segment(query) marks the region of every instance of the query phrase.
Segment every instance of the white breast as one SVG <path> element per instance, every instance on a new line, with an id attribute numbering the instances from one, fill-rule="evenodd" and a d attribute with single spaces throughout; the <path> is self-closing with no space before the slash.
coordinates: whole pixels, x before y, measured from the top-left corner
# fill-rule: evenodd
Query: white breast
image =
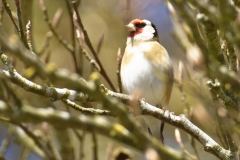
<path id="1" fill-rule="evenodd" d="M 144 55 L 143 51 L 138 47 L 132 46 L 134 47 L 126 47 L 126 49 L 125 54 L 127 53 L 132 54 L 131 61 L 126 65 L 121 67 L 121 75 L 122 85 L 124 90 L 127 94 L 131 94 L 135 92 L 135 91 L 140 92 L 141 97 L 145 98 L 145 100 L 149 103 L 153 105 L 160 105 L 163 95 L 163 83 L 160 79 L 155 76 L 153 70 L 152 65 L 147 59 Z M 159 72 L 161 72 L 163 68 L 159 67 Z M 128 55 L 124 55 L 124 56 L 128 56 Z"/>

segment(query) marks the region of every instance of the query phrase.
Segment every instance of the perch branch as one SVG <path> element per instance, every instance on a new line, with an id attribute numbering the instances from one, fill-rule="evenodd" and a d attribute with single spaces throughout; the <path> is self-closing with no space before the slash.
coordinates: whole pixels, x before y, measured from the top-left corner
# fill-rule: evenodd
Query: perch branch
<path id="1" fill-rule="evenodd" d="M 170 111 L 165 111 L 163 110 L 150 105 L 143 100 L 140 100 L 140 109 L 142 113 L 140 114 L 145 115 L 150 115 L 165 122 L 181 129 L 185 131 L 201 143 L 206 151 L 211 153 L 221 159 L 231 159 L 233 155 L 232 155 L 231 151 L 227 150 L 226 150 L 217 143 L 209 136 L 187 119 L 185 115 L 183 115 L 177 116 L 170 113 L 168 112 Z M 133 100 L 133 97 L 118 93 L 108 90 L 105 87 L 105 91 L 107 95 L 129 101 Z"/>

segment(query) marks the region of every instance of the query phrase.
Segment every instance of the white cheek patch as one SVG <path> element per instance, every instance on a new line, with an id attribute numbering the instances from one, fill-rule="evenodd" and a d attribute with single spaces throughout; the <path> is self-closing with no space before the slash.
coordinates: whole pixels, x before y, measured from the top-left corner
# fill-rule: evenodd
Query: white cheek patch
<path id="1" fill-rule="evenodd" d="M 154 33 L 155 31 L 153 27 L 151 26 L 145 26 L 143 29 L 143 33 Z"/>
<path id="2" fill-rule="evenodd" d="M 134 36 L 134 41 L 145 41 L 150 40 L 155 37 L 154 36 L 155 31 L 153 27 L 152 26 L 148 26 L 148 25 L 144 27 L 142 31 L 143 32 Z"/>

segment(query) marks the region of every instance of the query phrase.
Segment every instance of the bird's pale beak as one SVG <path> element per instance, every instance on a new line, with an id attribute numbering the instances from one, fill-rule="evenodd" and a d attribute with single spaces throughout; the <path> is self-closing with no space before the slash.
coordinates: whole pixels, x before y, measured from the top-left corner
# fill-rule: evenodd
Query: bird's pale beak
<path id="1" fill-rule="evenodd" d="M 136 31 L 136 29 L 134 25 L 130 23 L 131 24 L 126 25 L 126 27 L 129 32 Z"/>

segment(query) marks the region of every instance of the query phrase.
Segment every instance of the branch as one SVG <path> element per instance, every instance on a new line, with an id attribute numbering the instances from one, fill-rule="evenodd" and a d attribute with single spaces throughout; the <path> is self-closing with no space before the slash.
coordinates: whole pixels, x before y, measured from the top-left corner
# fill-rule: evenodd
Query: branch
<path id="1" fill-rule="evenodd" d="M 55 100 L 64 99 L 77 100 L 82 102 L 86 102 L 88 100 L 88 96 L 83 94 L 84 93 L 80 93 L 73 90 L 70 90 L 66 88 L 44 87 L 46 86 L 39 85 L 30 81 L 23 77 L 19 74 L 17 72 L 12 66 L 12 65 L 7 56 L 3 54 L 1 54 L 0 57 L 2 61 L 5 65 L 7 67 L 8 71 L 2 70 L 0 70 L 0 74 L 10 79 L 12 82 L 21 87 L 27 91 L 46 97 L 50 97 Z"/>
<path id="2" fill-rule="evenodd" d="M 99 116 L 93 117 L 87 116 L 82 114 L 77 116 L 73 116 L 66 112 L 61 111 L 57 111 L 50 108 L 45 109 L 39 108 L 35 108 L 25 105 L 19 110 L 13 109 L 4 102 L 0 100 L 0 110 L 2 115 L 12 119 L 11 120 L 24 122 L 27 123 L 29 122 L 34 123 L 39 123 L 45 121 L 55 126 L 77 128 L 83 129 L 92 132 L 100 133 L 101 134 L 114 139 L 122 143 L 126 144 L 143 152 L 148 148 L 148 143 L 142 139 L 137 139 L 140 137 L 137 137 L 128 130 L 121 125 L 116 123 L 112 123 L 108 120 L 104 118 Z M 178 160 L 189 159 L 185 157 L 179 152 L 175 151 L 170 148 L 164 146 L 158 142 L 161 147 L 161 157 L 167 157 L 173 160 Z M 142 132 L 139 129 L 138 132 Z"/>
<path id="3" fill-rule="evenodd" d="M 181 129 L 185 131 L 192 136 L 202 144 L 204 148 L 204 150 L 212 154 L 221 159 L 232 159 L 233 155 L 231 151 L 227 150 L 226 150 L 217 143 L 209 136 L 187 119 L 185 115 L 183 115 L 177 116 L 173 114 L 153 106 L 147 103 L 143 100 L 140 100 L 140 106 L 141 114 L 144 115 L 150 115 L 171 125 Z M 118 93 L 108 90 L 105 87 L 105 91 L 107 95 L 125 100 L 129 100 L 129 101 L 133 100 L 133 97 Z"/>

